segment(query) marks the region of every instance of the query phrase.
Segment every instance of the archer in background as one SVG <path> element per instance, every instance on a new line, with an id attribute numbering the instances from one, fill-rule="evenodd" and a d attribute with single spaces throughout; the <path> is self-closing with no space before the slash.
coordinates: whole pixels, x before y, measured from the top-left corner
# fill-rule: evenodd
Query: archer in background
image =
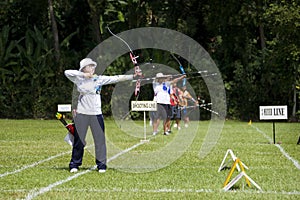
<path id="1" fill-rule="evenodd" d="M 105 85 L 117 83 L 122 81 L 131 80 L 136 76 L 140 76 L 141 75 L 139 71 L 135 71 L 135 75 L 126 75 L 104 76 L 94 74 L 97 63 L 89 58 L 85 58 L 80 61 L 80 66 L 79 70 L 67 70 L 64 72 L 66 77 L 74 83 L 77 87 L 77 89 L 80 94 L 78 98 L 78 102 L 74 119 L 76 131 L 74 133 L 74 140 L 71 160 L 69 164 L 70 172 L 77 172 L 82 163 L 82 160 L 84 152 L 85 140 L 88 128 L 89 126 L 91 129 L 94 141 L 97 168 L 100 173 L 105 172 L 107 167 L 106 164 L 107 157 L 106 152 L 105 129 L 101 106 L 101 98 L 100 94 L 102 85 Z"/>
<path id="2" fill-rule="evenodd" d="M 187 89 L 185 85 L 183 86 L 182 87 L 183 94 L 182 97 L 183 99 L 182 103 L 183 109 L 182 107 L 182 112 L 184 123 L 186 128 L 188 127 L 189 119 L 189 117 L 187 113 L 188 100 L 189 100 L 193 101 L 195 106 L 198 106 L 198 101 L 193 98 Z"/>
<path id="3" fill-rule="evenodd" d="M 162 73 L 157 73 L 155 78 L 153 82 L 154 97 L 154 101 L 158 102 L 157 103 L 157 111 L 153 112 L 152 113 L 153 133 L 155 136 L 158 132 L 158 127 L 161 119 L 162 121 L 163 119 L 163 127 L 164 135 L 168 135 L 170 134 L 170 130 L 169 128 L 172 115 L 171 105 L 170 100 L 170 95 L 172 91 L 172 84 L 177 82 L 182 79 L 186 77 L 186 75 L 183 75 L 179 77 L 172 80 L 171 81 L 172 76 L 170 75 L 165 75 Z"/>
<path id="4" fill-rule="evenodd" d="M 183 92 L 178 86 L 177 88 L 177 83 L 173 83 L 172 87 L 172 91 L 170 95 L 171 106 L 172 110 L 172 116 L 171 120 L 175 120 L 174 128 L 176 128 L 179 130 L 181 129 L 180 125 L 181 117 L 181 108 L 183 101 Z M 171 130 L 171 123 L 169 126 Z"/>

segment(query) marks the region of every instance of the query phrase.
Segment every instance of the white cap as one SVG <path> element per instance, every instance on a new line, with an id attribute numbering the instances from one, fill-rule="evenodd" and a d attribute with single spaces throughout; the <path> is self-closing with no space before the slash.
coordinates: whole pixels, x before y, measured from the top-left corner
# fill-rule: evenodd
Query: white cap
<path id="1" fill-rule="evenodd" d="M 97 65 L 96 61 L 95 63 L 91 58 L 85 58 L 81 60 L 80 63 L 80 67 L 79 71 L 81 71 L 85 66 L 90 65 L 94 65 L 95 68 Z"/>
<path id="2" fill-rule="evenodd" d="M 165 78 L 170 76 L 167 75 L 162 74 L 164 73 L 157 73 L 156 76 L 156 78 Z"/>

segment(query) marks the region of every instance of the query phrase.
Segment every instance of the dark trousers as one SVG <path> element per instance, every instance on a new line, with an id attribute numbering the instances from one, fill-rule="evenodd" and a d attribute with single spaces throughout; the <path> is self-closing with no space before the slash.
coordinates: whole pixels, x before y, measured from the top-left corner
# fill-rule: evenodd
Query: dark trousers
<path id="1" fill-rule="evenodd" d="M 74 119 L 75 127 L 74 138 L 74 142 L 72 152 L 72 157 L 69 165 L 70 169 L 74 168 L 78 168 L 82 163 L 83 153 L 84 155 L 85 140 L 88 128 L 89 126 L 91 129 L 94 141 L 95 149 L 95 154 L 96 158 L 95 158 L 98 169 L 106 169 L 106 148 L 105 133 L 105 129 L 103 117 L 102 115 L 91 115 L 77 114 L 75 118 Z"/>

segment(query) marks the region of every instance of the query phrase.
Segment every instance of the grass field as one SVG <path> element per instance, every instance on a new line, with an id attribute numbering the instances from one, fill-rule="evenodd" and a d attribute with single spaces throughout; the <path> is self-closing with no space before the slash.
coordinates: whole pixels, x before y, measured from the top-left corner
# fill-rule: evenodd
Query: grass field
<path id="1" fill-rule="evenodd" d="M 300 135 L 300 124 L 276 122 L 276 141 L 281 141 L 282 145 L 273 144 L 272 122 L 257 122 L 250 125 L 246 122 L 226 121 L 217 144 L 206 158 L 199 159 L 199 152 L 208 128 L 209 121 L 191 122 L 190 127 L 179 132 L 175 131 L 169 136 L 158 135 L 151 138 L 149 142 L 128 150 L 137 155 L 141 152 L 150 151 L 161 148 L 173 140 L 180 134 L 188 134 L 190 130 L 198 124 L 199 128 L 196 135 L 191 144 L 182 154 L 179 158 L 164 168 L 146 173 L 129 173 L 111 167 L 109 162 L 107 173 L 101 174 L 92 169 L 95 165 L 92 153 L 85 152 L 83 164 L 78 173 L 74 174 L 69 173 L 68 165 L 71 153 L 71 147 L 63 141 L 66 131 L 58 121 L 52 120 L 7 120 L 1 119 L 0 126 L 0 199 L 300 199 L 300 145 L 296 144 Z M 226 169 L 218 172 L 221 163 L 228 149 L 231 149 L 238 158 L 250 168 L 244 171 L 261 187 L 262 193 L 252 184 L 248 188 L 245 178 L 240 179 L 227 193 L 221 189 L 230 170 Z M 106 136 L 125 149 L 132 147 L 140 142 L 138 138 L 122 135 L 112 120 L 106 120 Z M 231 180 L 240 173 L 235 169 Z M 229 160 L 228 168 L 234 163 Z M 181 151 L 181 147 L 179 144 L 176 150 Z"/>

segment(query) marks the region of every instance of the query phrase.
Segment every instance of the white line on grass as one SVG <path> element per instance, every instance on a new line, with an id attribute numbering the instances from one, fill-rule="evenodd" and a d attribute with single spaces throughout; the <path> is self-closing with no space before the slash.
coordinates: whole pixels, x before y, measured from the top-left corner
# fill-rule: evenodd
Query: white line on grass
<path id="1" fill-rule="evenodd" d="M 120 192 L 127 193 L 131 192 L 158 193 L 221 193 L 225 192 L 221 189 L 177 189 L 164 188 L 158 189 L 142 189 L 136 188 L 126 189 L 122 188 L 104 189 L 83 189 L 69 188 L 66 188 L 62 189 L 54 189 L 51 191 L 62 192 L 78 192 L 82 193 L 86 192 L 101 193 L 105 193 Z M 238 193 L 259 194 L 266 194 L 285 195 L 300 195 L 300 191 L 268 191 L 246 190 L 230 190 L 229 193 Z M 25 189 L 13 190 L 1 190 L 0 188 L 0 192 L 3 193 L 8 192 L 6 193 L 17 192 L 26 192 L 30 191 Z"/>
<path id="2" fill-rule="evenodd" d="M 285 151 L 279 144 L 275 144 L 276 147 L 279 148 L 279 149 L 282 153 L 288 160 L 292 161 L 292 162 L 296 167 L 297 168 L 300 170 L 300 165 L 298 161 L 294 159 L 286 152 Z M 267 139 L 268 139 L 269 142 L 272 143 L 272 139 L 264 132 L 257 127 L 253 125 L 250 125 L 253 127 Z"/>
<path id="3" fill-rule="evenodd" d="M 82 193 L 86 192 L 101 193 L 105 193 L 120 192 L 127 193 L 134 192 L 155 193 L 223 193 L 224 191 L 225 190 L 219 189 L 200 189 L 173 189 L 169 188 L 153 189 L 142 189 L 136 188 L 126 189 L 122 188 L 104 189 L 85 189 L 67 188 L 61 189 L 57 188 L 59 189 L 53 189 L 53 191 L 60 192 L 78 192 Z M 300 191 L 267 191 L 247 190 L 231 190 L 226 192 L 238 193 L 259 194 L 267 194 L 286 195 L 300 195 Z M 1 190 L 0 188 L 0 192 L 26 192 L 29 191 L 25 189 L 15 190 Z"/>
<path id="4" fill-rule="evenodd" d="M 6 172 L 2 174 L 0 174 L 0 178 L 5 177 L 5 176 L 18 173 L 29 168 L 35 167 L 35 166 L 40 164 L 51 160 L 58 157 L 62 156 L 66 154 L 70 154 L 71 152 L 72 151 L 69 151 L 65 152 L 49 157 L 43 160 L 38 161 L 33 163 L 29 165 L 24 166 L 16 170 L 10 172 Z"/>
<path id="5" fill-rule="evenodd" d="M 80 176 L 88 173 L 97 168 L 97 166 L 95 166 L 87 170 L 77 173 L 74 175 L 68 177 L 67 179 L 61 180 L 49 185 L 46 187 L 41 188 L 38 190 L 34 189 L 30 191 L 27 195 L 25 199 L 28 200 L 30 200 L 34 198 L 51 190 L 55 187 L 70 181 Z M 113 156 L 107 160 L 107 163 L 128 152 L 144 143 L 145 142 L 141 142 Z"/>
<path id="6" fill-rule="evenodd" d="M 64 189 L 57 189 L 54 191 L 60 191 L 64 192 L 68 191 L 73 192 L 95 192 L 100 193 L 109 192 L 107 193 L 116 192 L 122 192 L 126 193 L 131 192 L 136 192 L 157 193 L 215 193 L 219 192 L 221 193 L 225 191 L 221 189 L 172 189 L 168 188 L 154 189 L 142 189 L 134 188 L 130 189 L 118 188 L 113 188 L 112 190 L 102 189 L 78 189 L 72 188 L 66 189 L 68 188 Z M 244 193 L 249 193 L 254 194 L 258 193 L 263 194 L 271 194 L 292 195 L 300 195 L 300 191 L 267 191 L 247 190 L 231 190 L 227 192 Z"/>

